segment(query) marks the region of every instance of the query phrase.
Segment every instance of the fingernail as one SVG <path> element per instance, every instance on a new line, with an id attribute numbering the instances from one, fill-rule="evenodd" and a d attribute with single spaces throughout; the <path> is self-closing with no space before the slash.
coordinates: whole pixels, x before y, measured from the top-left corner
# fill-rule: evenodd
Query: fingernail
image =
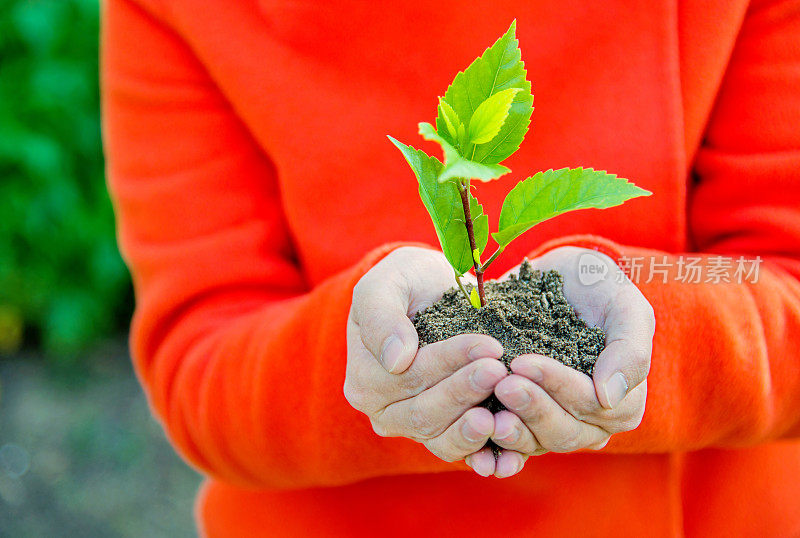
<path id="1" fill-rule="evenodd" d="M 501 358 L 503 351 L 502 346 L 498 344 L 483 342 L 483 341 L 472 346 L 468 351 L 467 355 L 470 360 L 476 360 L 482 358 Z"/>
<path id="2" fill-rule="evenodd" d="M 622 372 L 616 372 L 606 382 L 604 386 L 607 401 L 610 408 L 616 407 L 625 397 L 628 391 L 628 385 L 624 375 Z"/>
<path id="3" fill-rule="evenodd" d="M 492 474 L 486 467 L 485 465 L 481 465 L 481 461 L 479 458 L 475 458 L 470 455 L 464 460 L 477 474 L 481 476 L 486 477 Z"/>
<path id="4" fill-rule="evenodd" d="M 522 387 L 517 387 L 517 388 L 508 393 L 505 398 L 505 403 L 513 409 L 518 410 L 520 409 L 529 403 L 531 399 L 530 395 L 527 390 Z"/>
<path id="5" fill-rule="evenodd" d="M 472 442 L 477 442 L 488 435 L 491 432 L 480 432 L 481 428 L 479 428 L 472 424 L 467 420 L 462 427 L 462 434 L 467 441 Z"/>
<path id="6" fill-rule="evenodd" d="M 539 363 L 540 359 L 537 355 L 522 355 L 514 359 L 511 363 L 511 369 L 513 372 L 526 377 L 538 384 L 542 382 L 544 377 L 543 372 Z"/>
<path id="7" fill-rule="evenodd" d="M 506 472 L 501 472 L 501 467 L 498 465 L 497 474 L 498 478 L 508 478 L 515 475 L 521 470 L 524 463 L 520 455 L 512 453 L 508 454 L 509 459 L 513 459 L 515 461 L 507 461 L 507 464 L 502 466 L 502 469 L 506 469 Z"/>
<path id="8" fill-rule="evenodd" d="M 487 367 L 483 366 L 475 369 L 471 375 L 470 380 L 474 387 L 483 391 L 493 389 L 499 380 L 496 374 Z"/>
<path id="9" fill-rule="evenodd" d="M 488 477 L 492 474 L 492 470 L 486 465 L 477 465 L 474 469 L 476 473 L 483 477 Z"/>
<path id="10" fill-rule="evenodd" d="M 390 373 L 394 373 L 395 369 L 400 361 L 404 350 L 403 342 L 395 335 L 391 335 L 385 341 L 382 349 L 380 358 L 381 362 Z"/>
<path id="11" fill-rule="evenodd" d="M 462 434 L 464 438 L 468 441 L 472 443 L 478 442 L 481 438 L 474 432 L 473 432 L 471 428 L 466 425 L 462 428 Z"/>
<path id="12" fill-rule="evenodd" d="M 541 383 L 543 380 L 543 373 L 540 367 L 536 365 L 530 365 L 525 372 L 525 376 L 531 380 L 536 383 Z"/>
<path id="13" fill-rule="evenodd" d="M 518 429 L 512 425 L 510 431 L 506 432 L 500 431 L 501 432 L 495 431 L 494 439 L 505 442 L 511 444 L 515 443 L 520 437 L 520 433 Z"/>
<path id="14" fill-rule="evenodd" d="M 514 432 L 513 424 L 506 422 L 502 423 L 500 428 L 498 428 L 496 423 L 493 439 L 504 440 L 508 437 Z"/>

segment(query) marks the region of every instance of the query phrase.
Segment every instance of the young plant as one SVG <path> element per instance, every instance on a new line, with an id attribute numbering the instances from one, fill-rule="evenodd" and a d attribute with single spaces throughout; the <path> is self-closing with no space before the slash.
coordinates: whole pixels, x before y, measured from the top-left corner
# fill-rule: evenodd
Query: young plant
<path id="1" fill-rule="evenodd" d="M 472 192 L 472 180 L 489 182 L 511 171 L 500 163 L 517 151 L 528 130 L 533 109 L 533 97 L 515 34 L 516 20 L 506 33 L 501 37 L 465 70 L 458 73 L 439 102 L 435 128 L 429 123 L 419 123 L 419 133 L 424 139 L 437 142 L 443 150 L 444 162 L 419 150 L 388 137 L 400 150 L 417 177 L 420 196 L 431 217 L 444 254 L 454 270 L 457 284 L 474 308 L 485 306 L 484 272 L 509 243 L 538 223 L 569 211 L 587 208 L 606 208 L 619 205 L 632 198 L 653 194 L 613 174 L 582 168 L 541 171 L 521 181 L 508 193 L 501 208 L 498 231 L 491 235 L 499 247 L 485 262 L 480 261 L 489 237 L 488 218 Z M 472 268 L 478 284 L 468 295 L 460 278 Z"/>

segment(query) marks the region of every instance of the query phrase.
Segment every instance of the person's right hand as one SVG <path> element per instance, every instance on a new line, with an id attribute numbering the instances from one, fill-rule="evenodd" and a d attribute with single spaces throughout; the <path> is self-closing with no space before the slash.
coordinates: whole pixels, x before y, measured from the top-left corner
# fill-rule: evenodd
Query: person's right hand
<path id="1" fill-rule="evenodd" d="M 494 430 L 494 418 L 490 411 L 479 406 L 493 391 L 496 385 L 509 374 L 499 359 L 504 351 L 499 342 L 486 335 L 464 334 L 418 349 L 418 336 L 409 317 L 440 299 L 444 291 L 453 286 L 453 270 L 441 253 L 417 247 L 403 247 L 392 252 L 365 274 L 355 287 L 347 327 L 347 368 L 343 394 L 351 405 L 368 416 L 375 432 L 381 436 L 402 436 L 420 442 L 435 455 L 448 462 L 464 459 L 480 476 L 495 474 L 495 459 L 490 449 L 484 447 Z"/>

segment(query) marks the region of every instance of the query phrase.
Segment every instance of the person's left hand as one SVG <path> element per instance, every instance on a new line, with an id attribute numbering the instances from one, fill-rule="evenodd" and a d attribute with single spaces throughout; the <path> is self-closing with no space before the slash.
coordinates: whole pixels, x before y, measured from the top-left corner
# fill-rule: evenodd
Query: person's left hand
<path id="1" fill-rule="evenodd" d="M 496 463 L 495 477 L 507 477 L 519 472 L 529 456 L 552 452 L 570 452 L 582 449 L 598 450 L 604 447 L 612 434 L 635 429 L 641 422 L 644 412 L 655 322 L 653 308 L 638 289 L 609 257 L 596 251 L 574 247 L 560 247 L 530 262 L 534 269 L 557 269 L 564 278 L 564 294 L 579 316 L 590 326 L 598 326 L 606 333 L 605 348 L 598 357 L 592 378 L 553 359 L 539 355 L 524 355 L 512 360 L 510 367 L 514 373 L 496 384 L 495 395 L 508 409 L 496 414 L 493 441 L 503 449 Z M 605 276 L 597 282 L 589 283 L 579 273 L 582 267 L 593 263 L 606 264 Z"/>

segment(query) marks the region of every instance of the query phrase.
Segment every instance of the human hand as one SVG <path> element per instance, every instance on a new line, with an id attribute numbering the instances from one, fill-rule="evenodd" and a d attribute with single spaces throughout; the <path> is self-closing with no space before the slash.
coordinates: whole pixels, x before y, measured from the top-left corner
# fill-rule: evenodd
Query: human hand
<path id="1" fill-rule="evenodd" d="M 641 421 L 644 413 L 655 320 L 652 306 L 609 256 L 594 251 L 575 247 L 560 247 L 530 262 L 534 269 L 543 270 L 556 269 L 564 276 L 564 294 L 579 316 L 590 326 L 598 326 L 606 332 L 606 347 L 598 357 L 592 378 L 553 359 L 539 355 L 526 355 L 515 358 L 510 365 L 514 373 L 497 383 L 494 394 L 509 409 L 496 414 L 492 440 L 499 446 L 512 452 L 503 451 L 496 465 L 496 475 L 509 476 L 521 470 L 528 456 L 550 452 L 570 452 L 585 448 L 598 450 L 604 447 L 612 434 L 636 429 Z M 594 283 L 581 283 L 580 267 L 592 263 L 605 264 L 605 277 Z"/>
<path id="2" fill-rule="evenodd" d="M 453 285 L 453 270 L 441 253 L 417 247 L 403 247 L 392 252 L 363 276 L 354 289 L 353 300 L 347 324 L 347 367 L 344 389 L 345 398 L 354 408 L 367 414 L 377 435 L 406 437 L 421 443 L 436 456 L 448 462 L 464 459 L 479 475 L 488 476 L 495 472 L 495 460 L 490 450 L 483 448 L 494 431 L 494 418 L 491 412 L 479 405 L 492 393 L 499 381 L 509 376 L 506 368 L 499 360 L 504 350 L 495 339 L 485 335 L 467 334 L 418 348 L 418 337 L 410 318 L 418 311 L 434 303 Z"/>

